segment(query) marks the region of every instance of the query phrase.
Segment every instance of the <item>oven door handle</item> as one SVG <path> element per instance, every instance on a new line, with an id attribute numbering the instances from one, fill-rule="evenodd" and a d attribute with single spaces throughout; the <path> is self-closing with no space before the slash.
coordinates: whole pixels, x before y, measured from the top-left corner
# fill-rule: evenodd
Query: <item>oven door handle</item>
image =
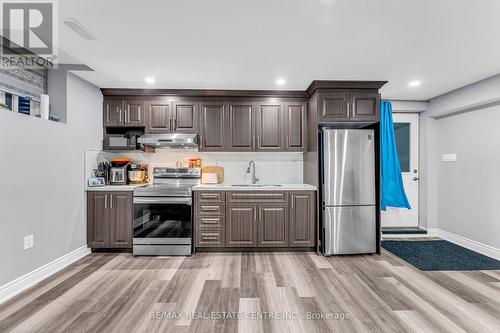
<path id="1" fill-rule="evenodd" d="M 192 205 L 192 198 L 188 197 L 182 198 L 184 197 L 134 197 L 133 202 L 135 204 L 146 204 L 150 203 L 159 204 L 181 204 Z"/>

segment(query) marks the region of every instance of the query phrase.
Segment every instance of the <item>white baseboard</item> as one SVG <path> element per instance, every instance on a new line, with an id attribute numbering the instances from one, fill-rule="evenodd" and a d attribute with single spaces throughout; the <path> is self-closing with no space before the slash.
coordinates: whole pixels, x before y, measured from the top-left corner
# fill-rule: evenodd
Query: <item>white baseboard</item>
<path id="1" fill-rule="evenodd" d="M 80 259 L 91 253 L 90 249 L 86 245 L 79 248 L 52 261 L 47 264 L 40 267 L 0 287 L 0 304 L 15 296 L 45 279 L 61 270 Z"/>
<path id="2" fill-rule="evenodd" d="M 495 259 L 500 260 L 500 249 L 466 238 L 440 229 L 433 228 L 428 230 L 428 234 L 432 234 L 440 238 L 456 244 L 476 252 L 480 253 L 484 255 Z"/>

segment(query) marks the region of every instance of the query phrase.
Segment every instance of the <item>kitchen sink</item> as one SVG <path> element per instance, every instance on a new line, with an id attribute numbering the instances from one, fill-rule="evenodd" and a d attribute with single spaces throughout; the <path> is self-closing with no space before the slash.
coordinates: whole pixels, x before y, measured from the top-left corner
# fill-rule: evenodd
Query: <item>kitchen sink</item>
<path id="1" fill-rule="evenodd" d="M 233 184 L 230 186 L 235 187 L 280 187 L 283 185 L 277 184 Z"/>

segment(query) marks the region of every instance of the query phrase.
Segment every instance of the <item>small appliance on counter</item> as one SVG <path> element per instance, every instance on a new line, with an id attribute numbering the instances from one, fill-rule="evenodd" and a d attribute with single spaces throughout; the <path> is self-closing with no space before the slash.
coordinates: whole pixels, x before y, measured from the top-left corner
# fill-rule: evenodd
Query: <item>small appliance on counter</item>
<path id="1" fill-rule="evenodd" d="M 130 164 L 130 169 L 128 172 L 128 178 L 130 183 L 133 184 L 141 184 L 148 183 L 148 166 L 146 165 L 142 165 L 132 164 L 131 166 Z"/>
<path id="2" fill-rule="evenodd" d="M 112 185 L 128 185 L 128 171 L 130 167 L 130 163 L 132 160 L 128 158 L 116 158 L 111 161 L 112 168 L 111 166 L 109 177 L 109 183 Z"/>

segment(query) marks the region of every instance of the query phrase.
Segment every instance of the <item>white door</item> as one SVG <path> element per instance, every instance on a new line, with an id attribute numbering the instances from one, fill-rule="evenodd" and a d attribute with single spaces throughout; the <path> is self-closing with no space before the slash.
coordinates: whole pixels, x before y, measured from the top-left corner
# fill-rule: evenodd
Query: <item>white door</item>
<path id="1" fill-rule="evenodd" d="M 411 208 L 412 209 L 387 207 L 387 211 L 382 211 L 381 219 L 382 223 L 382 227 L 418 227 L 418 213 L 419 165 L 419 115 L 412 113 L 394 113 L 393 117 L 396 143 L 401 167 L 403 183 Z"/>

